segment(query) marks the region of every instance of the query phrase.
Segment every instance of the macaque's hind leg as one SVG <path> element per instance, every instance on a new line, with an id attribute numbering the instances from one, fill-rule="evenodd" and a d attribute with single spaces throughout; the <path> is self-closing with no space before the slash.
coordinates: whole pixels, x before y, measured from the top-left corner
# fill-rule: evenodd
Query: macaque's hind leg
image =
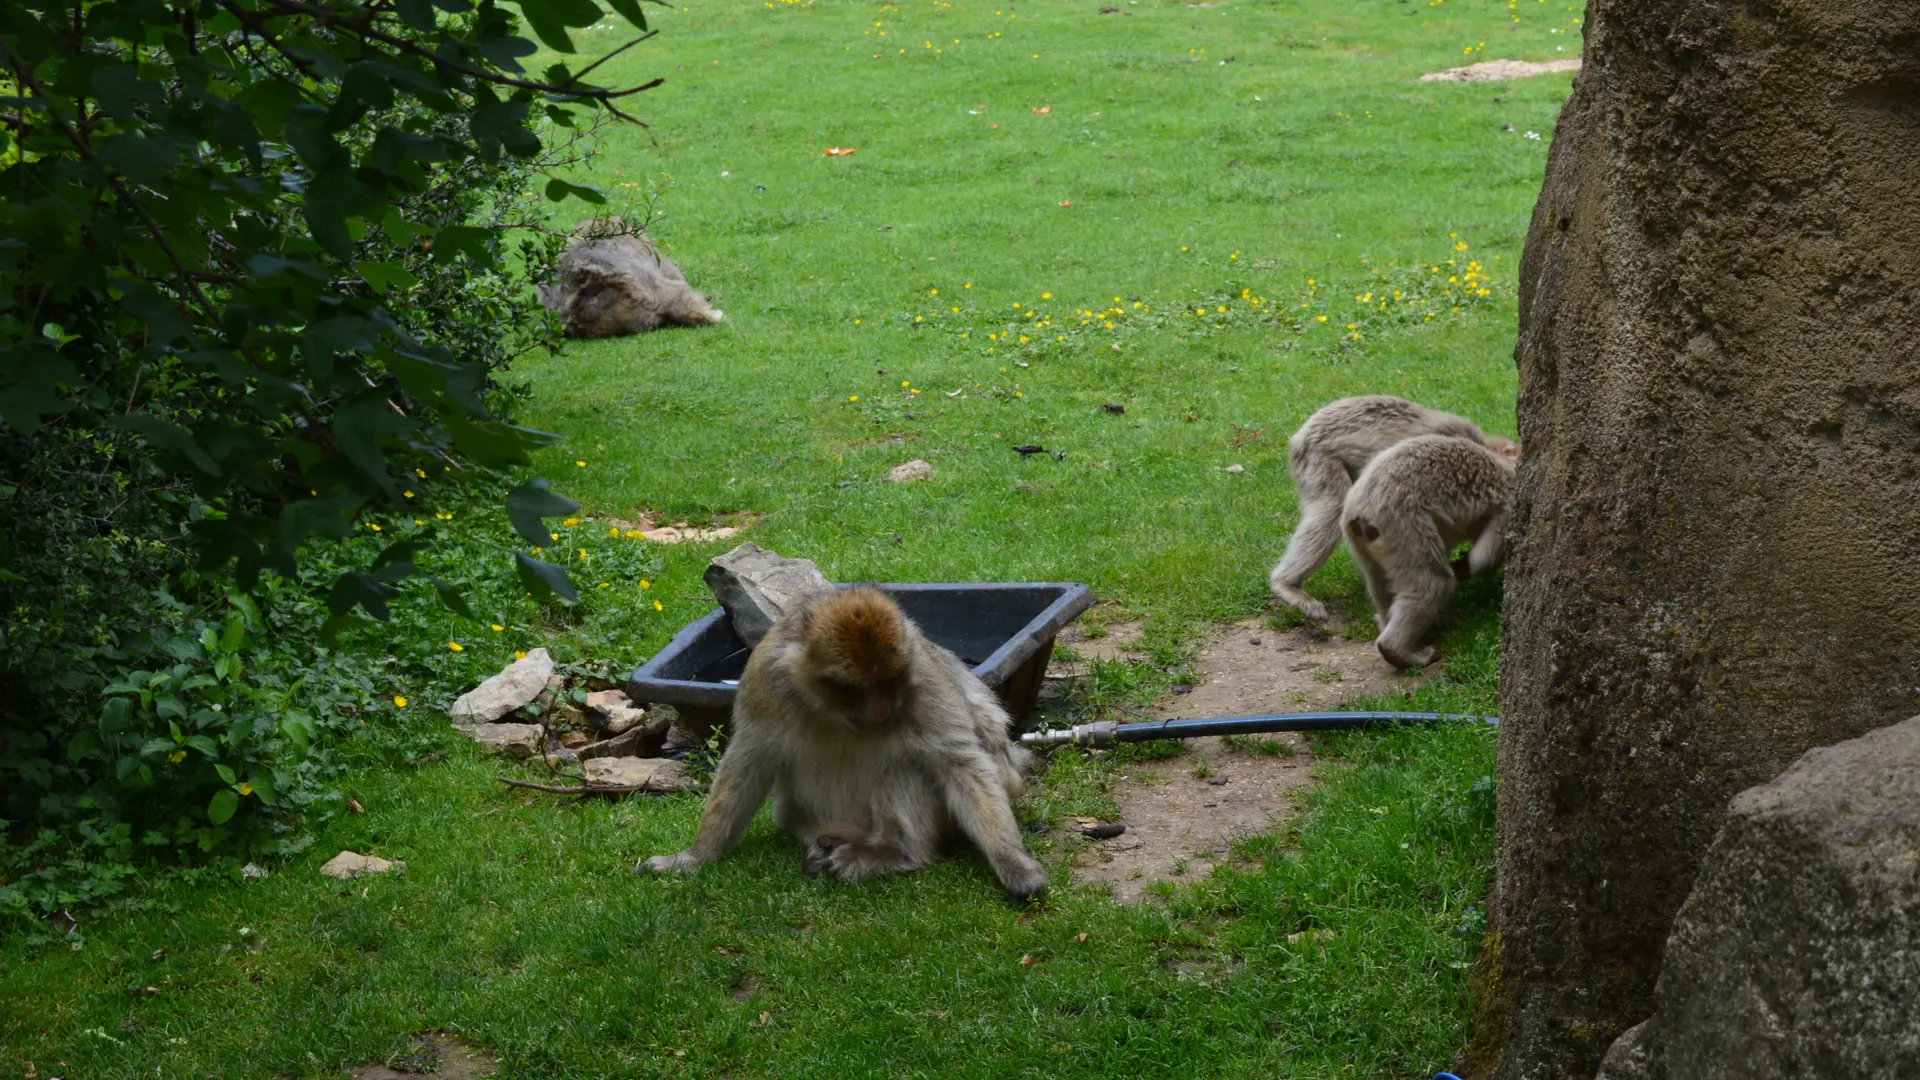
<path id="1" fill-rule="evenodd" d="M 1341 537 L 1340 520 L 1344 499 L 1351 482 L 1343 464 L 1317 454 L 1295 455 L 1290 462 L 1297 490 L 1301 517 L 1284 554 L 1269 574 L 1270 589 L 1278 598 L 1315 620 L 1324 620 L 1329 616 L 1325 606 L 1304 591 L 1304 582 L 1325 564 Z"/>

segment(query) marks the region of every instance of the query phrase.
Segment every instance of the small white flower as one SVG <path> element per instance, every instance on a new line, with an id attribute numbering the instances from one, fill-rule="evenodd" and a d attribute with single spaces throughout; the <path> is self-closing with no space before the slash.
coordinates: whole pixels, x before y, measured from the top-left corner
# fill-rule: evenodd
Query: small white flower
<path id="1" fill-rule="evenodd" d="M 1542 137 L 1537 132 L 1531 131 L 1524 132 L 1524 137 L 1531 140 L 1538 140 Z"/>

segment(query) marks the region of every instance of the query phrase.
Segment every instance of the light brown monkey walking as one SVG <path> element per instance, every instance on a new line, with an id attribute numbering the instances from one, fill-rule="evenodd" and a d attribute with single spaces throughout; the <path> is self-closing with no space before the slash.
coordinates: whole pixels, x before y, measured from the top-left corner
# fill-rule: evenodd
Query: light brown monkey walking
<path id="1" fill-rule="evenodd" d="M 1011 801 L 1022 787 L 1032 755 L 1009 739 L 1010 720 L 990 690 L 951 652 L 927 639 L 887 595 L 873 588 L 853 588 L 820 595 L 779 620 L 755 649 L 739 682 L 730 735 L 692 845 L 684 851 L 645 860 L 646 870 L 690 872 L 727 854 L 772 791 L 776 822 L 805 845 L 804 869 L 850 881 L 927 866 L 957 833 L 980 847 L 1005 890 L 1017 899 L 1038 895 L 1046 884 L 1046 871 L 1024 849 Z"/>
<path id="2" fill-rule="evenodd" d="M 1471 440 L 1517 459 L 1519 447 L 1503 437 L 1485 435 L 1468 419 L 1385 394 L 1338 399 L 1315 412 L 1289 440 L 1289 464 L 1298 497 L 1300 518 L 1286 551 L 1269 575 L 1270 590 L 1280 599 L 1316 621 L 1328 617 L 1324 606 L 1305 592 L 1303 583 L 1326 562 L 1339 540 L 1342 505 L 1355 477 L 1378 453 L 1406 439 L 1422 435 L 1451 435 Z"/>
<path id="3" fill-rule="evenodd" d="M 1385 660 L 1399 667 L 1423 667 L 1435 661 L 1436 649 L 1419 644 L 1451 602 L 1457 573 L 1448 560 L 1454 546 L 1470 542 L 1465 576 L 1478 576 L 1491 570 L 1501 559 L 1516 461 L 1477 440 L 1430 434 L 1405 440 L 1380 453 L 1363 469 L 1345 499 L 1341 522 L 1355 561 L 1364 576 L 1380 632 L 1375 645 Z"/>

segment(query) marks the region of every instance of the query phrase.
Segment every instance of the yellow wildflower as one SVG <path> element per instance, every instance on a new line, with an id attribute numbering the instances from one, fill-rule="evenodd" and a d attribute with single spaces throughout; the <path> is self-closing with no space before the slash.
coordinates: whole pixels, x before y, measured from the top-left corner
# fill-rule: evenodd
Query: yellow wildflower
<path id="1" fill-rule="evenodd" d="M 464 647 L 457 642 L 448 642 L 451 651 L 456 652 L 464 651 Z"/>
<path id="2" fill-rule="evenodd" d="M 407 705 L 407 700 L 404 696 L 396 695 L 392 699 L 395 706 L 401 708 L 405 708 Z"/>

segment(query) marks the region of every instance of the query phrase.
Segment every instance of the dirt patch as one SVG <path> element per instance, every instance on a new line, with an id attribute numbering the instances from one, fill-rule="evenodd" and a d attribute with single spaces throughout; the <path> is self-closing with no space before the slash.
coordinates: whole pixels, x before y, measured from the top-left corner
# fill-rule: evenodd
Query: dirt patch
<path id="1" fill-rule="evenodd" d="M 1570 58 L 1536 63 L 1510 60 L 1494 60 L 1422 75 L 1420 81 L 1480 82 L 1509 80 L 1562 72 L 1578 71 L 1581 65 L 1580 59 Z"/>
<path id="2" fill-rule="evenodd" d="M 387 1062 L 360 1067 L 349 1073 L 353 1080 L 403 1080 L 408 1077 L 431 1075 L 447 1080 L 467 1080 L 498 1075 L 498 1062 L 458 1039 L 435 1034 L 416 1037 L 406 1052 Z"/>
<path id="3" fill-rule="evenodd" d="M 1136 903 L 1155 882 L 1199 878 L 1230 859 L 1232 841 L 1279 827 L 1294 810 L 1294 795 L 1311 785 L 1316 762 L 1300 735 L 1259 736 L 1236 747 L 1219 738 L 1187 739 L 1179 756 L 1131 765 L 1112 791 L 1127 831 L 1115 839 L 1090 843 L 1071 860 L 1075 876 L 1082 883 L 1108 886 L 1115 901 Z M 1371 642 L 1317 639 L 1305 630 L 1275 631 L 1256 620 L 1231 625 L 1196 655 L 1196 682 L 1190 691 L 1174 695 L 1152 711 L 1155 719 L 1330 709 L 1354 700 L 1405 693 L 1429 677 L 1423 674 L 1401 675 L 1380 659 Z"/>
<path id="4" fill-rule="evenodd" d="M 1123 903 L 1137 902 L 1152 883 L 1203 877 L 1231 857 L 1231 841 L 1276 828 L 1288 814 L 1291 793 L 1311 784 L 1314 760 L 1293 736 L 1278 736 L 1282 755 L 1233 752 L 1218 737 L 1189 740 L 1182 756 L 1134 765 L 1120 778 L 1113 793 L 1128 831 L 1115 839 L 1090 843 L 1071 860 L 1075 878 L 1085 884 L 1107 886 L 1113 899 Z"/>
<path id="5" fill-rule="evenodd" d="M 717 542 L 733 538 L 758 521 L 758 515 L 744 513 L 727 515 L 722 520 L 709 527 L 696 527 L 684 520 L 662 525 L 659 515 L 652 511 L 643 511 L 635 521 L 609 517 L 606 522 L 629 538 L 665 544 Z"/>
<path id="6" fill-rule="evenodd" d="M 1106 612 L 1103 619 L 1103 608 L 1096 607 L 1061 631 L 1056 642 L 1071 649 L 1080 659 L 1069 661 L 1056 660 L 1050 664 L 1046 674 L 1048 679 L 1067 679 L 1087 675 L 1094 661 L 1145 660 L 1145 653 L 1138 648 L 1143 626 L 1140 621 L 1114 612 Z"/>
<path id="7" fill-rule="evenodd" d="M 1255 619 L 1229 625 L 1214 641 L 1202 648 L 1193 663 L 1197 680 L 1190 692 L 1177 695 L 1155 710 L 1155 717 L 1179 718 L 1330 709 L 1358 699 L 1404 694 L 1431 677 L 1426 674 L 1401 675 L 1379 655 L 1371 641 L 1350 641 L 1337 637 L 1319 640 L 1308 630 L 1274 631 Z"/>

